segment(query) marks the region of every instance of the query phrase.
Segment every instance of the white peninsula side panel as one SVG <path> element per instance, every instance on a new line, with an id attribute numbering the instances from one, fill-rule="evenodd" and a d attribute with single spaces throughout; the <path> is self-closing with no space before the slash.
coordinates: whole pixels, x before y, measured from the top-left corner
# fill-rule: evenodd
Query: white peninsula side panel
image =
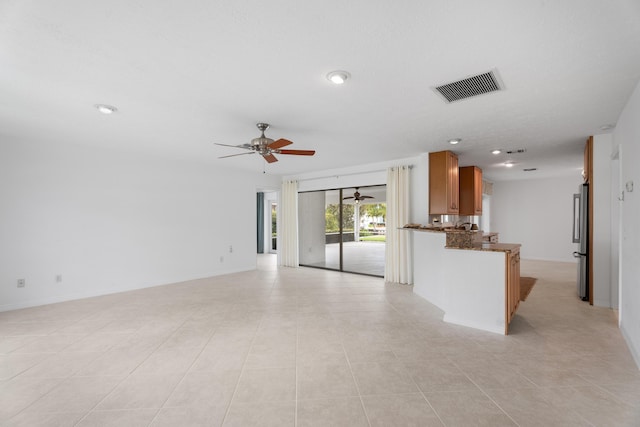
<path id="1" fill-rule="evenodd" d="M 457 249 L 445 249 L 446 237 L 445 233 L 429 232 L 413 232 L 414 282 L 414 292 L 440 308 L 445 312 L 443 320 L 447 322 L 466 326 L 501 334 L 505 334 L 506 274 L 506 257 L 504 252 Z"/>
<path id="2" fill-rule="evenodd" d="M 414 285 L 413 292 L 417 294 L 438 307 L 444 311 L 447 297 L 445 291 L 445 270 L 443 266 L 445 256 L 444 249 L 446 242 L 446 237 L 445 233 L 416 232 L 411 231 L 413 244 Z"/>

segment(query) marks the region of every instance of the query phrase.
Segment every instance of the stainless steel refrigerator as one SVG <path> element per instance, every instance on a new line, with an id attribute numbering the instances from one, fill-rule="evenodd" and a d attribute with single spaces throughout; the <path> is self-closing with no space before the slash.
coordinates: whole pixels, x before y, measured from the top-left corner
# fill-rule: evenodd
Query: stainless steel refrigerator
<path id="1" fill-rule="evenodd" d="M 580 185 L 578 194 L 574 194 L 573 199 L 573 208 L 574 212 L 573 219 L 573 242 L 578 244 L 578 250 L 573 253 L 574 257 L 579 258 L 578 269 L 578 295 L 583 301 L 587 301 L 589 297 L 588 266 L 590 261 L 588 255 L 588 244 L 589 240 L 588 229 L 588 184 L 585 183 Z"/>

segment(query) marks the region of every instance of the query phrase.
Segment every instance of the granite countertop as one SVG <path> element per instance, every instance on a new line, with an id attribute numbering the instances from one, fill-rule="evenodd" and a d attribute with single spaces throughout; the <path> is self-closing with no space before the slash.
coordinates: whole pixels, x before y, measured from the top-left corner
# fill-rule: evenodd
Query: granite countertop
<path id="1" fill-rule="evenodd" d="M 423 232 L 444 233 L 477 233 L 482 232 L 479 230 L 469 230 L 450 228 L 435 228 L 419 227 L 421 228 L 413 227 L 400 227 L 399 230 L 406 230 Z M 498 233 L 493 233 L 496 234 Z"/>
<path id="2" fill-rule="evenodd" d="M 503 252 L 513 252 L 517 250 L 521 247 L 521 244 L 503 243 L 474 243 L 472 246 L 468 247 L 446 246 L 445 248 L 449 249 L 468 250 L 482 251 Z"/>
<path id="3" fill-rule="evenodd" d="M 480 233 L 479 237 L 483 235 L 499 234 L 494 232 L 488 233 L 484 233 L 479 230 L 465 230 L 434 228 L 402 227 L 398 229 L 421 232 L 440 233 L 448 233 L 447 239 L 450 244 L 444 247 L 448 249 L 482 251 L 501 252 L 513 252 L 520 249 L 521 244 L 503 243 L 484 243 L 480 241 L 475 241 L 471 242 L 464 237 L 468 237 L 477 238 L 479 236 L 474 233 Z"/>

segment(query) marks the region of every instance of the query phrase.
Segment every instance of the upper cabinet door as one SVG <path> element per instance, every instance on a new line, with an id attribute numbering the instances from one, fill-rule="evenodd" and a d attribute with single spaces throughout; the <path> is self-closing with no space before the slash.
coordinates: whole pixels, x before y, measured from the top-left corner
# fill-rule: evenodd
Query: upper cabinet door
<path id="1" fill-rule="evenodd" d="M 453 152 L 448 152 L 447 161 L 447 165 L 449 172 L 449 179 L 448 183 L 450 187 L 448 192 L 449 198 L 448 200 L 450 213 L 459 213 L 459 207 L 460 196 L 459 189 L 459 177 L 458 158 Z"/>
<path id="2" fill-rule="evenodd" d="M 458 214 L 459 210 L 459 199 L 458 158 L 456 154 L 450 151 L 442 151 L 440 152 L 429 153 L 429 213 L 434 215 L 447 214 Z"/>
<path id="3" fill-rule="evenodd" d="M 482 170 L 475 166 L 464 167 L 459 168 L 459 186 L 460 190 L 459 199 L 459 214 L 472 216 L 477 215 L 482 215 Z"/>

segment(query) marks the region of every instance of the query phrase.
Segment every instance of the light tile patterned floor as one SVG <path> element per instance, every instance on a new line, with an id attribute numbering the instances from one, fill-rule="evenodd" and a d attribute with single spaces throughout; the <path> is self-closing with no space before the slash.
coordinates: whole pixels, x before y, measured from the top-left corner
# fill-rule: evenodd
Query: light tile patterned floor
<path id="1" fill-rule="evenodd" d="M 575 298 L 575 264 L 523 261 L 522 274 L 539 278 L 527 301 L 522 303 L 508 337 L 443 323 L 441 311 L 412 293 L 410 287 L 383 283 L 382 279 L 313 269 L 274 268 L 272 256 L 259 257 L 259 269 L 255 271 L 10 312 L 0 313 L 0 425 L 15 426 L 389 426 L 640 426 L 640 373 L 622 340 L 613 310 L 591 307 Z"/>

